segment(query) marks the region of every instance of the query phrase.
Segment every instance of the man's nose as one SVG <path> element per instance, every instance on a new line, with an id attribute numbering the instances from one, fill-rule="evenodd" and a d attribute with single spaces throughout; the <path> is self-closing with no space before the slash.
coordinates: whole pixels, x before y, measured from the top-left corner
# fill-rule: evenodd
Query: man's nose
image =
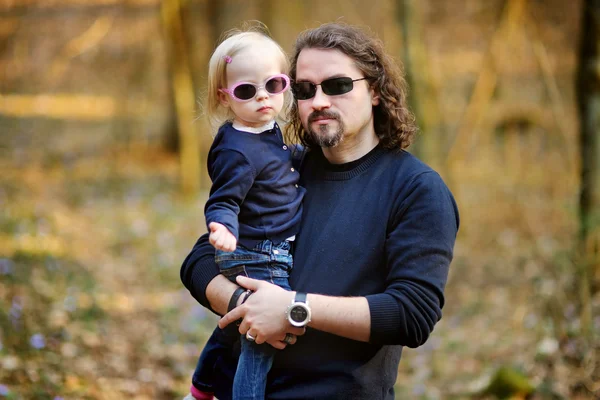
<path id="1" fill-rule="evenodd" d="M 328 96 L 322 92 L 321 86 L 317 86 L 316 92 L 311 105 L 313 109 L 318 110 L 331 107 L 330 106 L 330 101 L 329 96 Z"/>

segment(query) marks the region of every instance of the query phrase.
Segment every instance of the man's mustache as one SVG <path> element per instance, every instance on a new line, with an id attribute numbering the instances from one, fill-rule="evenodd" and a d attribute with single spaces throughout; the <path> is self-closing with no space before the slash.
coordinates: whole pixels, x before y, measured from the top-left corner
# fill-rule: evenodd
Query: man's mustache
<path id="1" fill-rule="evenodd" d="M 339 116 L 337 113 L 330 111 L 314 111 L 309 115 L 308 119 L 308 123 L 313 123 L 316 119 L 321 118 L 325 118 L 339 120 Z"/>

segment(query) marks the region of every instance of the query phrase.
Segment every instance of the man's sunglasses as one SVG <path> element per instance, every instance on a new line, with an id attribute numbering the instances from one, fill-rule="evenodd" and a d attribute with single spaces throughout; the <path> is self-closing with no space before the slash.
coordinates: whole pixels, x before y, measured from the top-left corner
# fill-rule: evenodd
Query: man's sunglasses
<path id="1" fill-rule="evenodd" d="M 285 92 L 290 86 L 290 78 L 284 74 L 280 74 L 269 77 L 262 86 L 257 85 L 249 82 L 239 82 L 227 89 L 218 89 L 222 92 L 227 93 L 236 101 L 244 102 L 252 100 L 256 95 L 260 89 L 264 88 L 270 95 L 276 95 Z"/>
<path id="2" fill-rule="evenodd" d="M 345 94 L 353 90 L 354 82 L 367 79 L 366 77 L 355 79 L 348 77 L 340 77 L 336 78 L 331 78 L 323 81 L 319 84 L 315 84 L 307 81 L 294 82 L 292 85 L 292 90 L 297 100 L 307 100 L 313 98 L 316 94 L 317 86 L 321 86 L 323 93 L 330 96 Z"/>

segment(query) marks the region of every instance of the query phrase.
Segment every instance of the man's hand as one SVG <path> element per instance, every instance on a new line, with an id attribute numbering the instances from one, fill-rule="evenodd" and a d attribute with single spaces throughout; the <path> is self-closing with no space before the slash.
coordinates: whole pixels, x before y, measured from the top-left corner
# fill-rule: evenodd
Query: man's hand
<path id="1" fill-rule="evenodd" d="M 291 326 L 285 316 L 286 307 L 291 304 L 294 294 L 268 282 L 253 279 L 242 276 L 237 276 L 237 283 L 241 286 L 254 291 L 245 303 L 237 307 L 220 319 L 218 327 L 223 328 L 233 322 L 243 318 L 242 322 L 239 327 L 239 332 L 243 335 L 250 331 L 257 344 L 267 342 L 277 348 L 285 348 L 277 341 L 283 341 L 287 332 L 300 337 L 305 333 L 305 329 Z"/>
<path id="2" fill-rule="evenodd" d="M 212 221 L 209 225 L 210 234 L 209 235 L 209 242 L 217 249 L 228 252 L 233 252 L 236 248 L 237 241 L 234 235 L 223 225 Z"/>

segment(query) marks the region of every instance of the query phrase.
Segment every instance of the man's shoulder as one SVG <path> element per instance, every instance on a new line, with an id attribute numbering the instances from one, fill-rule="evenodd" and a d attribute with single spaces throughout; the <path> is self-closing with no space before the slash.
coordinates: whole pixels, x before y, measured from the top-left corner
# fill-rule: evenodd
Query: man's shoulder
<path id="1" fill-rule="evenodd" d="M 442 178 L 439 173 L 426 163 L 406 150 L 399 151 L 387 151 L 386 156 L 392 165 L 387 167 L 396 175 L 396 180 L 401 187 L 408 188 L 418 186 L 446 186 Z"/>
<path id="2" fill-rule="evenodd" d="M 427 165 L 417 157 L 407 150 L 406 149 L 398 150 L 395 149 L 393 150 L 386 149 L 384 152 L 387 157 L 396 161 L 397 162 L 405 163 L 407 165 L 418 166 L 422 166 L 426 167 Z"/>
<path id="3" fill-rule="evenodd" d="M 397 168 L 396 171 L 400 174 L 408 176 L 414 176 L 426 173 L 436 173 L 436 171 L 426 163 L 408 151 L 406 150 L 394 151 L 386 151 L 384 157 L 386 158 Z"/>

